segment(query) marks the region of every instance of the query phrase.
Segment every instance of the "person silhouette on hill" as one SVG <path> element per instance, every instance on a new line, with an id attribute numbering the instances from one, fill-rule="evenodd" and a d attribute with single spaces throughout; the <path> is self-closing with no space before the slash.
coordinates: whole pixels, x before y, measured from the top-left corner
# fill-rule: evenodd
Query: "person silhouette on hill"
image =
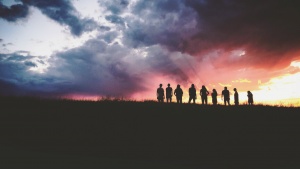
<path id="1" fill-rule="evenodd" d="M 194 85 L 193 83 L 189 89 L 189 102 L 188 103 L 192 102 L 191 101 L 192 99 L 194 104 L 195 104 L 196 96 L 196 90 Z"/>
<path id="2" fill-rule="evenodd" d="M 213 105 L 217 105 L 217 93 L 216 89 L 213 89 L 212 94 L 211 92 L 212 100 Z"/>
<path id="3" fill-rule="evenodd" d="M 166 89 L 166 99 L 167 103 L 170 102 L 171 104 L 172 100 L 173 93 L 172 86 L 171 88 L 169 83 L 168 86 Z"/>
<path id="4" fill-rule="evenodd" d="M 253 105 L 253 94 L 249 91 L 247 91 L 248 100 L 248 104 L 251 105 Z"/>
<path id="5" fill-rule="evenodd" d="M 234 90 L 234 101 L 235 105 L 239 105 L 239 96 L 236 88 L 232 89 Z"/>
<path id="6" fill-rule="evenodd" d="M 158 89 L 157 90 L 157 96 L 158 102 L 164 102 L 164 96 L 165 98 L 164 93 L 164 89 L 162 88 L 162 84 L 160 84 Z"/>
<path id="7" fill-rule="evenodd" d="M 177 102 L 178 103 L 182 103 L 182 97 L 183 93 L 182 89 L 181 89 L 179 84 L 178 83 L 176 90 L 175 88 L 174 95 L 176 96 Z"/>
<path id="8" fill-rule="evenodd" d="M 224 100 L 224 104 L 225 106 L 227 102 L 229 106 L 230 104 L 230 93 L 228 89 L 227 91 L 227 87 L 224 87 L 224 90 L 222 92 L 222 96 L 221 96 Z"/>
<path id="9" fill-rule="evenodd" d="M 203 84 L 201 91 L 200 89 L 200 94 L 202 102 L 203 105 L 205 103 L 207 106 L 207 97 L 209 93 L 204 85 Z"/>

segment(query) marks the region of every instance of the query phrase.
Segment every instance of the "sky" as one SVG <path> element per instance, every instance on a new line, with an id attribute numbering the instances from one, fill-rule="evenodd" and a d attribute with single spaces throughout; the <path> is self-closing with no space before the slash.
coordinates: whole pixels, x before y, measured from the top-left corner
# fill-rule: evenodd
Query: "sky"
<path id="1" fill-rule="evenodd" d="M 184 91 L 183 99 L 185 103 L 188 99 L 188 89 L 192 83 L 196 85 L 198 97 L 201 86 L 205 85 L 208 90 L 216 89 L 219 95 L 225 86 L 233 93 L 233 87 L 238 89 L 241 104 L 247 101 L 247 91 L 252 91 L 255 103 L 272 104 L 287 104 L 300 105 L 300 12 L 298 8 L 300 2 L 296 0 L 285 1 L 277 0 L 126 0 L 53 0 L 49 1 L 39 0 L 0 0 L 0 95 L 8 96 L 12 95 L 50 97 L 64 97 L 76 99 L 96 99 L 104 97 L 117 98 L 123 98 L 133 100 L 156 100 L 156 90 L 161 82 L 164 89 L 169 82 L 174 90 L 179 83 Z M 219 96 L 219 103 L 223 102 Z M 200 96 L 196 102 L 200 103 Z"/>

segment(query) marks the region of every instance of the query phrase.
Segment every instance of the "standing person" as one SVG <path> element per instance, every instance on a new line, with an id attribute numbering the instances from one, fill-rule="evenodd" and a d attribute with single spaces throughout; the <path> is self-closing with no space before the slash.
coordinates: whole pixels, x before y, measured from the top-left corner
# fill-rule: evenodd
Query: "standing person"
<path id="1" fill-rule="evenodd" d="M 172 100 L 173 93 L 172 86 L 171 88 L 169 83 L 168 86 L 166 89 L 166 99 L 167 103 L 170 102 L 171 104 Z"/>
<path id="2" fill-rule="evenodd" d="M 213 105 L 217 105 L 217 93 L 216 89 L 213 89 L 212 94 L 211 92 L 212 100 Z"/>
<path id="3" fill-rule="evenodd" d="M 248 100 L 248 104 L 251 105 L 253 105 L 253 94 L 249 91 L 247 91 Z"/>
<path id="4" fill-rule="evenodd" d="M 189 103 L 190 103 L 192 99 L 194 104 L 195 104 L 196 96 L 196 90 L 194 85 L 193 83 L 189 89 Z"/>
<path id="5" fill-rule="evenodd" d="M 236 88 L 234 88 L 234 101 L 235 105 L 239 105 L 239 96 Z"/>
<path id="6" fill-rule="evenodd" d="M 209 93 L 204 85 L 203 84 L 201 91 L 200 89 L 200 94 L 202 102 L 203 105 L 205 103 L 207 106 L 207 97 Z"/>
<path id="7" fill-rule="evenodd" d="M 230 104 L 230 93 L 228 89 L 227 91 L 227 87 L 224 87 L 224 90 L 222 92 L 222 96 L 220 96 L 224 99 L 224 103 L 225 107 L 227 102 L 229 106 Z"/>
<path id="8" fill-rule="evenodd" d="M 178 103 L 182 103 L 182 97 L 183 93 L 182 89 L 181 89 L 179 84 L 178 83 L 176 90 L 175 88 L 174 95 L 176 96 L 177 102 Z"/>
<path id="9" fill-rule="evenodd" d="M 162 84 L 160 84 L 158 89 L 157 90 L 157 96 L 158 102 L 164 102 L 164 96 L 165 98 L 164 93 L 164 89 L 162 88 Z"/>

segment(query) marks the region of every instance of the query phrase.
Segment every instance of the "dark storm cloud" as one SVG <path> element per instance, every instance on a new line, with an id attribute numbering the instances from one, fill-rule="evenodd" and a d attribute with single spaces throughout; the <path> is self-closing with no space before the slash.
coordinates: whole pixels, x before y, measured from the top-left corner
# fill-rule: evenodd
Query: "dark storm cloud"
<path id="1" fill-rule="evenodd" d="M 174 64 L 169 56 L 169 52 L 157 45 L 152 46 L 145 49 L 139 49 L 143 52 L 148 53 L 144 56 L 141 56 L 140 52 L 135 53 L 132 49 L 117 43 L 112 44 L 102 40 L 102 36 L 88 41 L 82 46 L 65 51 L 53 54 L 47 62 L 50 65 L 45 73 L 39 74 L 29 70 L 30 68 L 37 67 L 37 63 L 41 63 L 39 59 L 35 62 L 32 61 L 35 57 L 24 51 L 10 54 L 1 54 L 0 61 L 0 79 L 2 79 L 1 85 L 6 86 L 10 85 L 12 88 L 16 86 L 20 94 L 29 94 L 49 96 L 61 96 L 70 94 L 87 95 L 124 97 L 128 98 L 137 93 L 149 90 L 147 82 L 153 77 L 160 76 L 164 76 L 181 81 L 185 81 L 189 78 L 185 73 Z M 108 36 L 114 32 L 107 32 Z M 3 94 L 8 92 L 0 91 Z"/>
<path id="2" fill-rule="evenodd" d="M 157 44 L 163 45 L 171 50 L 180 50 L 186 42 L 189 39 L 196 33 L 198 32 L 197 27 L 197 13 L 193 10 L 185 6 L 182 1 L 178 0 L 166 0 L 162 1 L 139 1 L 132 7 L 131 11 L 134 16 L 125 18 L 129 28 L 125 30 L 125 39 L 126 43 L 134 47 L 145 46 Z"/>
<path id="3" fill-rule="evenodd" d="M 128 7 L 129 3 L 129 1 L 127 0 L 112 0 L 106 1 L 100 0 L 98 1 L 101 7 L 102 6 L 106 7 L 107 10 L 111 12 L 111 13 L 115 15 L 123 13 L 126 8 Z"/>
<path id="4" fill-rule="evenodd" d="M 71 31 L 72 34 L 77 36 L 81 35 L 84 31 L 89 31 L 96 28 L 97 24 L 92 19 L 84 18 L 83 19 L 79 18 L 79 14 L 69 0 L 53 0 L 49 1 L 41 0 L 22 0 L 20 1 L 24 3 L 23 4 L 37 7 L 41 12 L 50 18 L 63 25 L 66 25 L 70 27 Z"/>
<path id="5" fill-rule="evenodd" d="M 222 48 L 228 50 L 232 50 L 238 48 L 244 48 L 247 52 L 240 62 L 252 65 L 266 66 L 277 65 L 287 65 L 293 59 L 300 48 L 300 20 L 300 11 L 298 8 L 300 2 L 292 0 L 290 1 L 267 0 L 257 1 L 248 1 L 232 0 L 222 1 L 212 0 L 203 1 L 186 0 L 186 4 L 195 10 L 199 16 L 199 33 L 193 37 L 185 47 L 184 51 L 193 54 L 201 53 L 203 51 L 214 48 Z"/>
<path id="6" fill-rule="evenodd" d="M 29 69 L 38 65 L 31 60 L 38 56 L 32 56 L 27 52 L 26 56 L 22 55 L 26 51 L 19 51 L 19 52 L 8 54 L 0 54 L 0 95 L 27 95 L 31 96 L 35 95 L 40 96 L 58 96 L 62 94 L 62 90 L 68 91 L 70 87 L 70 83 L 65 80 L 53 75 L 49 74 L 38 74 L 29 70 Z"/>
<path id="7" fill-rule="evenodd" d="M 93 39 L 86 42 L 83 46 L 55 54 L 50 62 L 51 67 L 47 70 L 54 76 L 58 75 L 59 78 L 69 82 L 68 86 L 69 90 L 64 89 L 59 91 L 61 93 L 79 93 L 88 95 L 115 96 L 129 97 L 133 94 L 147 90 L 145 81 L 149 80 L 148 78 L 152 76 L 162 75 L 166 75 L 171 77 L 175 77 L 179 80 L 186 80 L 187 76 L 176 66 L 171 61 L 162 50 L 159 46 L 154 46 L 144 50 L 143 51 L 148 53 L 146 57 L 140 56 L 140 53 L 135 54 L 131 49 L 117 43 L 111 44 L 102 40 Z M 169 73 L 170 71 L 174 73 L 173 75 Z M 106 34 L 114 34 L 113 32 Z"/>
<path id="8" fill-rule="evenodd" d="M 36 67 L 38 66 L 34 63 L 29 61 L 27 61 L 23 63 L 28 67 Z"/>
<path id="9" fill-rule="evenodd" d="M 135 75 L 128 71 L 127 64 L 124 60 L 125 56 L 129 55 L 129 50 L 124 48 L 117 44 L 109 45 L 105 41 L 93 39 L 86 42 L 83 46 L 69 50 L 69 51 L 57 53 L 50 62 L 52 66 L 48 69 L 51 74 L 56 75 L 70 82 L 69 87 L 71 88 L 69 93 L 76 93 L 107 96 L 129 96 L 135 92 L 143 89 L 143 87 L 140 83 L 141 77 Z M 61 93 L 69 92 L 62 89 Z"/>
<path id="10" fill-rule="evenodd" d="M 233 62 L 228 58 L 225 64 L 235 64 L 252 66 L 257 67 L 263 67 L 272 65 L 276 68 L 287 66 L 298 54 L 300 46 L 300 10 L 298 11 L 299 1 L 284 1 L 264 0 L 260 1 L 230 0 L 183 0 L 144 1 L 140 0 L 133 4 L 129 11 L 128 6 L 122 7 L 119 1 L 114 1 L 115 7 L 107 6 L 113 14 L 114 18 L 122 18 L 116 16 L 125 12 L 129 12 L 133 15 L 119 19 L 109 19 L 118 24 L 125 22 L 128 26 L 124 31 L 124 43 L 135 48 L 143 46 L 149 46 L 157 44 L 161 45 L 172 51 L 178 51 L 200 57 L 215 49 L 220 49 L 229 52 L 238 49 L 246 50 L 246 54 L 240 59 Z"/>
<path id="11" fill-rule="evenodd" d="M 144 62 L 150 67 L 146 70 L 153 73 L 152 75 L 155 76 L 155 75 L 162 76 L 167 76 L 168 78 L 176 80 L 179 83 L 189 80 L 189 78 L 188 74 L 184 72 L 181 68 L 181 66 L 178 66 L 172 59 L 171 53 L 162 49 L 161 47 L 157 46 L 152 46 L 146 50 L 148 54 L 147 55 L 144 59 Z M 178 59 L 183 59 L 185 56 L 180 55 Z M 139 69 L 143 69 L 142 67 Z M 180 64 L 183 65 L 183 63 Z"/>
<path id="12" fill-rule="evenodd" d="M 109 15 L 104 18 L 112 23 L 119 24 L 123 26 L 125 25 L 125 23 L 123 19 L 123 18 L 120 17 L 116 15 Z"/>
<path id="13" fill-rule="evenodd" d="M 33 63 L 29 65 L 30 61 L 29 61 L 32 57 L 30 56 L 26 57 L 21 55 L 17 53 L 13 53 L 11 54 L 0 54 L 0 86 L 2 86 L 0 89 L 0 93 L 1 95 L 6 94 L 21 94 L 21 93 L 26 91 L 26 86 L 30 84 L 27 83 L 30 81 L 30 74 L 28 71 L 28 67 L 32 66 Z"/>
<path id="14" fill-rule="evenodd" d="M 0 18 L 2 18 L 10 22 L 14 22 L 18 20 L 19 19 L 25 18 L 28 14 L 29 13 L 29 9 L 27 5 L 20 4 L 16 4 L 9 7 L 5 6 L 0 0 Z"/>
<path id="15" fill-rule="evenodd" d="M 88 31 L 95 29 L 98 25 L 94 20 L 87 18 L 80 18 L 78 13 L 72 4 L 70 0 L 53 0 L 49 1 L 41 0 L 19 0 L 23 4 L 18 4 L 8 7 L 4 5 L 0 1 L 0 17 L 8 21 L 13 22 L 17 21 L 19 19 L 26 18 L 29 13 L 29 6 L 33 6 L 39 9 L 44 14 L 55 21 L 62 25 L 66 25 L 70 28 L 72 35 L 80 36 L 83 32 Z"/>

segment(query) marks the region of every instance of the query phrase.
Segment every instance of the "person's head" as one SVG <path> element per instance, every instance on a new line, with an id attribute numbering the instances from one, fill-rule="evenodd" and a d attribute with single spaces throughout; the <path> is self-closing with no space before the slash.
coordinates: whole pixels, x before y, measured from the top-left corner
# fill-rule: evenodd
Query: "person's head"
<path id="1" fill-rule="evenodd" d="M 204 85 L 202 85 L 202 89 L 206 89 Z"/>
<path id="2" fill-rule="evenodd" d="M 213 92 L 216 92 L 216 89 L 213 89 Z"/>
<path id="3" fill-rule="evenodd" d="M 252 92 L 248 91 L 246 92 L 249 94 Z"/>
<path id="4" fill-rule="evenodd" d="M 161 87 L 162 87 L 162 84 L 158 85 Z"/>
<path id="5" fill-rule="evenodd" d="M 237 89 L 235 88 L 232 90 L 237 91 Z"/>
<path id="6" fill-rule="evenodd" d="M 170 84 L 166 85 L 169 87 L 170 87 Z"/>
<path id="7" fill-rule="evenodd" d="M 194 88 L 194 84 L 193 84 L 190 86 Z"/>
<path id="8" fill-rule="evenodd" d="M 180 85 L 178 83 L 177 88 L 180 88 Z"/>
<path id="9" fill-rule="evenodd" d="M 225 90 L 227 90 L 227 87 L 224 87 Z"/>

